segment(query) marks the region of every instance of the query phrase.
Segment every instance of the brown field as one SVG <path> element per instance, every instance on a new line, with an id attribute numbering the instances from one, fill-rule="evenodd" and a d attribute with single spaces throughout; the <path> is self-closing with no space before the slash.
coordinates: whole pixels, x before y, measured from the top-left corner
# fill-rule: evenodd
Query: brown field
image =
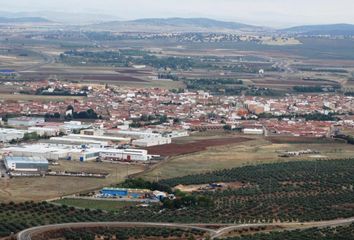
<path id="1" fill-rule="evenodd" d="M 14 178 L 6 180 L 0 178 L 0 202 L 6 202 L 13 201 L 18 202 L 30 200 L 36 201 L 40 201 L 57 198 L 58 197 L 96 189 L 111 185 L 123 180 L 128 174 L 132 174 L 143 171 L 144 167 L 140 165 L 112 164 L 108 163 L 103 163 L 87 162 L 83 163 L 71 161 L 61 161 L 59 166 L 52 166 L 51 169 L 56 170 L 79 171 L 84 171 L 100 173 L 109 173 L 109 176 L 105 179 L 70 177 L 55 177 L 49 176 L 41 178 L 42 177 L 24 178 Z"/>
<path id="2" fill-rule="evenodd" d="M 93 80 L 110 81 L 119 81 L 123 82 L 127 81 L 140 82 L 146 82 L 146 81 L 141 79 L 127 76 L 115 75 L 89 75 L 91 76 L 86 76 L 82 77 L 82 80 Z"/>
<path id="3" fill-rule="evenodd" d="M 227 138 L 211 139 L 199 140 L 187 143 L 174 143 L 166 145 L 156 146 L 147 148 L 147 149 L 150 154 L 153 154 L 165 156 L 174 156 L 186 154 L 203 151 L 210 147 L 215 146 L 213 147 L 232 144 L 240 143 L 251 140 L 251 139 L 243 137 L 237 137 L 239 138 L 232 137 L 234 138 Z"/>
<path id="4" fill-rule="evenodd" d="M 20 100 L 29 101 L 33 100 L 42 101 L 50 101 L 59 102 L 67 100 L 81 99 L 84 97 L 78 96 L 49 96 L 35 95 L 17 94 L 0 93 L 0 99 L 3 100 Z"/>

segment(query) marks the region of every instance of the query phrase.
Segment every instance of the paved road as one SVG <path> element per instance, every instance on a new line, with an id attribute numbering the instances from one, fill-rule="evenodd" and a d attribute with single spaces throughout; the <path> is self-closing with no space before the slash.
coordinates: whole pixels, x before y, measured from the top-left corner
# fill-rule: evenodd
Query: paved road
<path id="1" fill-rule="evenodd" d="M 261 227 L 266 226 L 280 227 L 284 230 L 306 229 L 316 227 L 322 228 L 323 227 L 329 227 L 340 226 L 350 224 L 354 222 L 354 216 L 353 218 L 332 220 L 326 221 L 311 222 L 301 223 L 280 223 L 258 224 L 189 224 L 167 223 L 134 222 L 102 222 L 80 223 L 69 223 L 50 225 L 35 227 L 27 229 L 22 231 L 17 234 L 17 240 L 32 240 L 31 237 L 32 235 L 44 232 L 51 230 L 55 230 L 69 228 L 79 228 L 102 227 L 132 227 L 136 226 L 143 227 L 155 227 L 188 229 L 192 229 L 204 231 L 209 233 L 212 239 L 220 237 L 232 231 L 252 227 Z M 211 226 L 216 227 L 222 227 L 216 230 Z"/>

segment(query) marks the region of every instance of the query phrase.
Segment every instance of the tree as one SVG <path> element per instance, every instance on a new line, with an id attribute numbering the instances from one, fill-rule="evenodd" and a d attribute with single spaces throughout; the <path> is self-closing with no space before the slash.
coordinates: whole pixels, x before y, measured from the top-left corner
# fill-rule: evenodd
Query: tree
<path id="1" fill-rule="evenodd" d="M 232 129 L 231 125 L 226 124 L 226 125 L 223 126 L 223 129 L 226 131 L 231 131 Z"/>

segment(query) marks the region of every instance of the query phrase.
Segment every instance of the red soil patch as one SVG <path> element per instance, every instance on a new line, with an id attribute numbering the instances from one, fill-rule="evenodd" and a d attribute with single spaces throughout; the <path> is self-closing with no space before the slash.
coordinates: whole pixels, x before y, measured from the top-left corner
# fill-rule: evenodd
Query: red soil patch
<path id="1" fill-rule="evenodd" d="M 220 146 L 238 143 L 244 142 L 252 140 L 252 139 L 241 137 L 237 138 L 229 138 L 213 139 L 201 140 L 189 143 L 180 144 L 174 143 L 166 145 L 163 145 L 146 148 L 150 154 L 165 156 L 175 156 L 180 155 L 197 152 L 205 150 L 209 147 L 216 146 Z"/>

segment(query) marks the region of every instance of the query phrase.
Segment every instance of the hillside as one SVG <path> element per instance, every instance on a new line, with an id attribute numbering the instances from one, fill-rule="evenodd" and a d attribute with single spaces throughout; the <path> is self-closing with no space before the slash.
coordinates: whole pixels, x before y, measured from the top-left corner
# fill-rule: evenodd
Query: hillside
<path id="1" fill-rule="evenodd" d="M 44 18 L 38 17 L 28 17 L 14 18 L 0 17 L 0 23 L 46 23 L 50 22 L 49 20 Z"/>
<path id="2" fill-rule="evenodd" d="M 354 35 L 354 25 L 348 24 L 331 24 L 327 25 L 311 25 L 299 26 L 280 30 L 283 32 L 294 33 L 299 33 L 313 35 Z"/>
<path id="3" fill-rule="evenodd" d="M 235 22 L 227 22 L 204 18 L 150 18 L 146 19 L 141 19 L 129 21 L 114 21 L 97 24 L 93 25 L 90 27 L 103 29 L 108 30 L 132 30 L 137 31 L 141 30 L 146 31 L 162 31 L 160 30 L 169 31 L 259 31 L 264 30 L 264 28 Z"/>

